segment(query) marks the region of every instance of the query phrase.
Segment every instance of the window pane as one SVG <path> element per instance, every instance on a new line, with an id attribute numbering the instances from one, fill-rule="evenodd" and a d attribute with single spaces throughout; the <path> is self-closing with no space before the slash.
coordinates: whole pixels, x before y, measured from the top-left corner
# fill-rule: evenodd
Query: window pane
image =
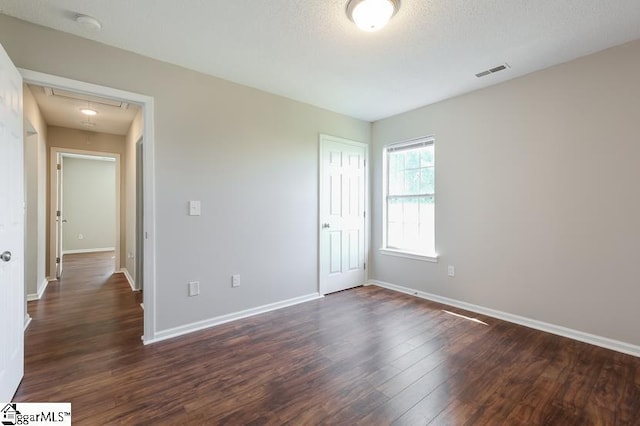
<path id="1" fill-rule="evenodd" d="M 420 204 L 420 222 L 423 224 L 434 223 L 434 211 L 435 213 L 434 197 L 422 197 Z"/>
<path id="2" fill-rule="evenodd" d="M 420 247 L 419 225 L 416 223 L 404 223 L 404 233 L 403 248 L 409 251 L 416 252 L 420 251 Z"/>
<path id="3" fill-rule="evenodd" d="M 403 222 L 406 223 L 419 224 L 419 198 L 404 198 L 404 211 Z"/>
<path id="4" fill-rule="evenodd" d="M 388 158 L 389 162 L 389 169 L 390 175 L 393 175 L 404 170 L 404 156 L 400 153 L 390 153 Z"/>
<path id="5" fill-rule="evenodd" d="M 419 193 L 426 194 L 430 194 L 434 193 L 434 171 L 435 171 L 433 167 L 429 167 L 427 168 L 422 168 L 420 172 L 420 184 Z"/>
<path id="6" fill-rule="evenodd" d="M 434 165 L 434 149 L 433 144 L 422 149 L 421 148 L 420 165 L 422 167 L 430 167 Z"/>
<path id="7" fill-rule="evenodd" d="M 388 223 L 388 229 L 387 246 L 394 248 L 402 248 L 402 244 L 403 236 L 402 227 L 403 227 L 402 223 Z"/>
<path id="8" fill-rule="evenodd" d="M 405 157 L 405 169 L 414 169 L 420 167 L 420 154 L 419 149 L 411 149 L 413 150 L 402 151 L 402 153 Z"/>
<path id="9" fill-rule="evenodd" d="M 389 195 L 402 195 L 404 190 L 404 171 L 397 171 L 393 172 L 389 171 Z"/>
<path id="10" fill-rule="evenodd" d="M 420 169 L 413 169 L 411 170 L 406 170 L 404 178 L 404 188 L 403 195 L 410 195 L 419 194 L 420 188 Z"/>
<path id="11" fill-rule="evenodd" d="M 401 200 L 393 199 L 389 201 L 387 213 L 387 221 L 392 222 L 401 223 L 403 219 L 403 204 Z"/>

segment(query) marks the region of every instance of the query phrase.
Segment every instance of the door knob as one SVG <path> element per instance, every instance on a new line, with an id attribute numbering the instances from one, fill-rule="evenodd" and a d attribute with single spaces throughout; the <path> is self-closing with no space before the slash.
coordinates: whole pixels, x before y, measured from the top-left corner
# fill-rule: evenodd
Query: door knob
<path id="1" fill-rule="evenodd" d="M 8 262 L 12 259 L 11 258 L 12 255 L 10 251 L 6 251 L 1 254 L 0 255 L 0 260 L 5 261 L 3 262 Z"/>
<path id="2" fill-rule="evenodd" d="M 323 230 L 324 229 L 330 228 L 330 224 L 328 223 L 324 223 L 322 226 Z"/>

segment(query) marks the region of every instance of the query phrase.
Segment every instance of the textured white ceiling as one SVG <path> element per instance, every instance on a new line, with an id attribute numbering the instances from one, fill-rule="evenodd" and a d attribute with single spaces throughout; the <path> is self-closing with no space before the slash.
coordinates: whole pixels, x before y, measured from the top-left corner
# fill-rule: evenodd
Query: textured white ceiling
<path id="1" fill-rule="evenodd" d="M 96 132 L 120 135 L 126 135 L 139 108 L 137 105 L 129 104 L 126 110 L 116 107 L 103 104 L 99 102 L 90 102 L 58 96 L 47 96 L 42 86 L 28 85 L 47 124 L 55 126 L 71 128 Z M 90 117 L 85 116 L 79 111 L 83 108 L 89 108 L 97 111 L 97 115 Z M 91 126 L 85 125 L 86 120 L 94 124 Z"/>
<path id="2" fill-rule="evenodd" d="M 346 0 L 54 0 L 0 0 L 0 8 L 5 14 L 77 35 L 355 117 L 372 121 L 515 77 L 622 43 L 640 38 L 640 0 L 402 0 L 401 9 L 387 27 L 375 33 L 360 32 L 345 14 Z M 95 32 L 84 28 L 72 20 L 75 13 L 90 14 L 103 23 L 103 31 Z M 473 74 L 506 62 L 512 67 L 508 70 L 479 79 Z"/>

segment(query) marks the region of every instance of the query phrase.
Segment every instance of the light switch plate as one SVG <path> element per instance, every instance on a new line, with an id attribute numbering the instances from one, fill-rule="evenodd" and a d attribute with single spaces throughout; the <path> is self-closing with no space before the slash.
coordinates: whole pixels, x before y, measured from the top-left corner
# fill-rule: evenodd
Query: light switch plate
<path id="1" fill-rule="evenodd" d="M 233 275 L 232 276 L 232 287 L 239 287 L 240 285 L 240 276 L 239 274 L 235 274 Z"/>
<path id="2" fill-rule="evenodd" d="M 189 296 L 191 297 L 199 295 L 200 291 L 200 283 L 197 281 L 193 281 L 195 282 L 189 282 L 188 289 L 189 287 Z"/>
<path id="3" fill-rule="evenodd" d="M 201 214 L 201 205 L 200 201 L 189 201 L 188 205 L 189 211 L 189 215 L 192 216 L 200 216 Z"/>

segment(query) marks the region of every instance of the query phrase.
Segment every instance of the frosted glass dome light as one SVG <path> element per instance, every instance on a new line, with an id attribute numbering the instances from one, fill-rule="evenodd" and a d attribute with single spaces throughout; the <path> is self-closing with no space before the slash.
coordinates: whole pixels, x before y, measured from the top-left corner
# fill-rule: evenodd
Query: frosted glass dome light
<path id="1" fill-rule="evenodd" d="M 399 0 L 350 0 L 347 6 L 347 15 L 361 30 L 369 32 L 379 30 L 387 24 L 391 18 L 397 11 L 399 7 Z"/>

